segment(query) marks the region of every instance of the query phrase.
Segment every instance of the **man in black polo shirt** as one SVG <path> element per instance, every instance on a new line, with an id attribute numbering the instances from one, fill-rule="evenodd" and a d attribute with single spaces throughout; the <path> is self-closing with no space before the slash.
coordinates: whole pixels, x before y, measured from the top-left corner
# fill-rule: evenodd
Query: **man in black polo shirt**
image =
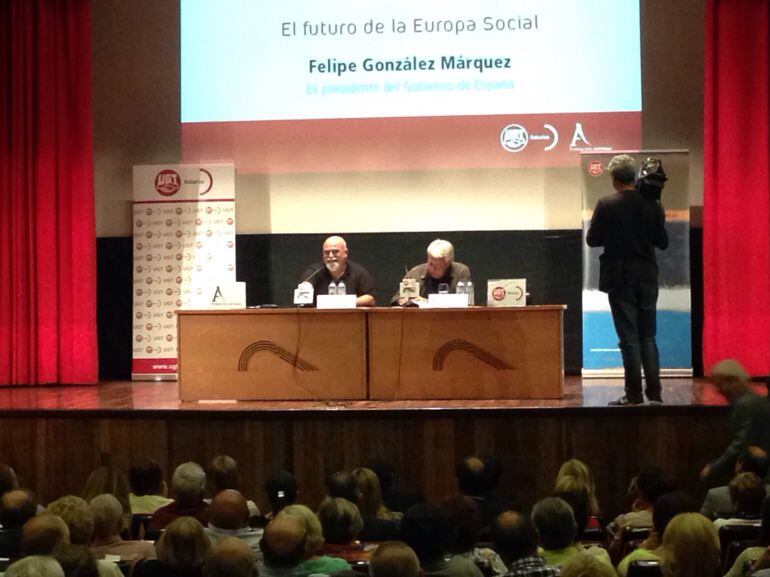
<path id="1" fill-rule="evenodd" d="M 314 304 L 318 294 L 327 295 L 329 291 L 329 285 L 333 282 L 338 285 L 340 281 L 345 282 L 347 294 L 355 294 L 357 307 L 369 307 L 375 305 L 374 284 L 370 275 L 366 269 L 348 258 L 348 250 L 345 240 L 338 236 L 331 236 L 324 241 L 322 255 L 324 263 L 316 263 L 307 269 L 303 275 L 302 280 L 311 283 L 314 289 Z"/>

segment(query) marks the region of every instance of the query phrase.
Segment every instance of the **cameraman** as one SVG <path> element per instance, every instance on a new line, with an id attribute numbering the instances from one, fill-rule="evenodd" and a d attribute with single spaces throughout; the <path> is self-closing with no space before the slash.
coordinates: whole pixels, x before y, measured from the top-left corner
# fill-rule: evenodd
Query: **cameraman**
<path id="1" fill-rule="evenodd" d="M 607 168 L 611 176 L 616 193 L 602 198 L 597 203 L 587 235 L 587 244 L 592 247 L 605 247 L 600 259 L 599 289 L 607 293 L 622 356 L 625 374 L 625 394 L 609 405 L 638 405 L 643 403 L 640 367 L 644 366 L 646 385 L 645 393 L 651 404 L 662 404 L 658 351 L 656 343 L 656 306 L 658 294 L 658 269 L 654 247 L 664 250 L 668 245 L 668 236 L 665 229 L 665 213 L 658 196 L 641 193 L 635 186 L 636 167 L 634 159 L 623 153 L 612 158 Z"/>

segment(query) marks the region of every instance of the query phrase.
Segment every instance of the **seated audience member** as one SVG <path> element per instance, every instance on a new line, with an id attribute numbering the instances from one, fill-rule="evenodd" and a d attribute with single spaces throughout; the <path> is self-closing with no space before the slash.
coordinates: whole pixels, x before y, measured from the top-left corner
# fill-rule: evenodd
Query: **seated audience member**
<path id="1" fill-rule="evenodd" d="M 450 294 L 456 293 L 457 283 L 461 281 L 467 283 L 470 278 L 470 270 L 466 265 L 454 261 L 454 247 L 448 240 L 436 239 L 427 247 L 427 262 L 416 266 L 409 270 L 403 278 L 417 280 L 419 284 L 419 297 L 410 300 L 426 300 L 429 294 L 439 293 L 438 288 L 440 284 L 446 284 Z M 392 299 L 391 304 L 406 305 L 410 299 L 402 298 L 398 292 Z"/>
<path id="2" fill-rule="evenodd" d="M 728 572 L 724 577 L 742 577 L 746 574 L 744 569 L 762 557 L 770 544 L 770 497 L 766 497 L 762 504 L 761 515 L 761 523 L 760 532 L 755 545 L 744 549 L 739 555 Z"/>
<path id="3" fill-rule="evenodd" d="M 208 506 L 203 500 L 204 493 L 206 486 L 206 476 L 204 471 L 197 463 L 189 462 L 179 465 L 172 476 L 172 494 L 175 501 L 157 510 L 150 519 L 149 530 L 158 531 L 163 529 L 173 520 L 179 517 L 186 516 L 194 517 L 204 526 L 208 524 Z"/>
<path id="4" fill-rule="evenodd" d="M 426 576 L 450 577 L 482 577 L 482 573 L 474 563 L 465 557 L 449 554 L 449 549 L 454 540 L 454 532 L 448 512 L 441 508 L 434 505 L 418 504 L 407 510 L 402 519 L 400 531 L 402 540 L 413 549 L 419 560 L 421 568 Z"/>
<path id="5" fill-rule="evenodd" d="M 376 456 L 369 459 L 366 466 L 374 472 L 379 479 L 383 503 L 385 507 L 392 511 L 402 513 L 412 505 L 425 501 L 419 493 L 404 490 L 396 487 L 397 482 L 396 473 L 393 465 L 382 457 Z"/>
<path id="6" fill-rule="evenodd" d="M 719 518 L 714 520 L 714 525 L 718 529 L 726 525 L 757 525 L 759 520 L 762 504 L 766 496 L 765 484 L 756 474 L 747 472 L 736 475 L 729 484 L 729 490 L 734 512 L 733 516 L 728 519 Z"/>
<path id="7" fill-rule="evenodd" d="M 533 506 L 532 518 L 542 549 L 541 553 L 549 566 L 560 567 L 566 560 L 580 552 L 585 551 L 596 556 L 603 562 L 610 564 L 609 556 L 605 550 L 599 547 L 592 547 L 585 549 L 576 543 L 577 533 L 577 523 L 572 509 L 565 500 L 555 497 L 550 497 L 540 501 Z"/>
<path id="8" fill-rule="evenodd" d="M 99 495 L 106 494 L 110 494 L 116 497 L 122 506 L 125 515 L 130 515 L 131 511 L 130 500 L 130 485 L 126 474 L 113 465 L 101 465 L 91 472 L 85 484 L 81 497 L 88 503 L 94 498 Z"/>
<path id="9" fill-rule="evenodd" d="M 493 522 L 501 512 L 515 509 L 514 504 L 508 500 L 497 496 L 495 492 L 502 475 L 501 463 L 493 457 L 468 456 L 456 465 L 455 471 L 459 492 L 473 498 L 479 506 L 483 517 L 483 523 L 482 536 L 486 537 Z"/>
<path id="10" fill-rule="evenodd" d="M 292 473 L 282 469 L 277 471 L 268 478 L 266 482 L 266 493 L 272 509 L 264 517 L 268 520 L 273 518 L 285 507 L 295 503 L 298 491 L 296 479 Z"/>
<path id="11" fill-rule="evenodd" d="M 299 518 L 279 512 L 266 527 L 260 545 L 264 560 L 258 569 L 259 577 L 289 577 L 294 575 L 302 561 L 306 558 L 307 546 L 307 536 L 304 523 Z"/>
<path id="12" fill-rule="evenodd" d="M 500 514 L 493 525 L 492 530 L 493 547 L 500 555 L 504 563 L 509 569 L 508 575 L 512 577 L 555 577 L 559 575 L 558 569 L 547 566 L 545 559 L 537 554 L 538 543 L 537 534 L 529 517 L 513 511 L 507 511 Z"/>
<path id="13" fill-rule="evenodd" d="M 344 471 L 339 471 L 330 475 L 326 480 L 327 494 L 329 498 L 341 498 L 346 499 L 352 503 L 357 504 L 360 498 L 360 492 L 356 481 L 352 474 Z"/>
<path id="14" fill-rule="evenodd" d="M 587 500 L 589 520 L 587 527 L 592 528 L 600 527 L 598 520 L 601 516 L 601 512 L 596 495 L 595 485 L 592 474 L 588 466 L 579 460 L 574 458 L 565 462 L 560 468 L 555 481 L 553 493 L 557 495 L 560 493 L 571 493 L 583 491 L 587 492 Z"/>
<path id="15" fill-rule="evenodd" d="M 663 535 L 662 547 L 664 551 L 663 556 L 664 574 L 668 577 L 703 577 L 715 575 L 719 568 L 720 558 L 720 546 L 717 532 L 712 522 L 698 513 L 682 513 L 674 517 L 669 523 Z"/>
<path id="16" fill-rule="evenodd" d="M 302 521 L 306 532 L 306 551 L 305 558 L 297 568 L 296 575 L 300 577 L 316 574 L 328 574 L 350 570 L 352 566 L 342 558 L 322 555 L 318 555 L 324 544 L 323 528 L 317 515 L 307 507 L 303 505 L 294 504 L 286 507 L 282 510 L 282 514 L 293 516 Z"/>
<path id="17" fill-rule="evenodd" d="M 481 512 L 477 504 L 470 496 L 456 496 L 446 499 L 442 504 L 443 508 L 449 513 L 450 521 L 455 529 L 455 539 L 448 549 L 451 554 L 465 557 L 474 563 L 486 577 L 501 576 L 507 572 L 507 568 L 498 554 L 490 548 L 477 546 L 480 540 L 483 520 Z"/>
<path id="18" fill-rule="evenodd" d="M 258 577 L 254 550 L 242 540 L 232 537 L 224 537 L 211 547 L 205 559 L 204 572 L 204 577 Z"/>
<path id="19" fill-rule="evenodd" d="M 163 479 L 162 470 L 157 462 L 147 459 L 143 459 L 130 467 L 128 476 L 131 489 L 129 497 L 132 514 L 151 514 L 174 501 L 167 496 L 167 487 Z"/>
<path id="20" fill-rule="evenodd" d="M 19 483 L 18 478 L 13 468 L 6 464 L 0 464 L 0 495 L 12 490 L 19 489 Z"/>
<path id="21" fill-rule="evenodd" d="M 626 577 L 631 562 L 638 560 L 657 560 L 662 562 L 665 552 L 662 547 L 662 537 L 669 522 L 677 515 L 681 513 L 694 512 L 695 508 L 695 502 L 687 493 L 677 491 L 664 494 L 656 500 L 653 515 L 653 530 L 648 538 L 637 548 L 620 561 L 617 568 L 620 577 Z"/>
<path id="22" fill-rule="evenodd" d="M 214 497 L 209 508 L 209 521 L 206 531 L 213 544 L 226 537 L 233 537 L 243 541 L 252 549 L 256 557 L 261 558 L 259 543 L 263 533 L 262 529 L 253 529 L 249 527 L 248 522 L 250 517 L 246 499 L 237 491 L 232 489 L 228 489 L 220 492 Z"/>
<path id="23" fill-rule="evenodd" d="M 553 495 L 562 499 L 569 505 L 573 512 L 577 526 L 577 535 L 576 540 L 580 541 L 585 531 L 590 519 L 589 513 L 588 496 L 588 492 L 584 489 L 576 489 L 572 491 L 565 491 Z"/>
<path id="24" fill-rule="evenodd" d="M 569 559 L 562 565 L 560 573 L 561 577 L 616 577 L 616 574 L 611 565 L 604 563 L 595 556 L 585 552 L 580 552 Z"/>
<path id="25" fill-rule="evenodd" d="M 399 541 L 388 541 L 380 544 L 371 555 L 369 567 L 369 577 L 419 577 L 420 573 L 420 568 L 419 561 L 414 551 L 404 543 Z"/>
<path id="26" fill-rule="evenodd" d="M 374 472 L 365 468 L 357 468 L 350 475 L 356 485 L 358 499 L 356 503 L 363 519 L 364 525 L 359 535 L 359 540 L 379 542 L 397 539 L 398 533 L 398 520 L 403 515 L 394 513 L 386 509 L 382 504 L 379 480 Z"/>
<path id="27" fill-rule="evenodd" d="M 150 559 L 139 562 L 135 567 L 132 577 L 201 577 L 203 573 L 203 565 L 211 545 L 210 541 L 199 521 L 193 517 L 183 516 L 170 522 L 156 544 L 157 559 Z"/>
<path id="28" fill-rule="evenodd" d="M 629 487 L 629 498 L 632 502 L 630 512 L 618 516 L 607 527 L 610 552 L 616 555 L 621 554 L 623 530 L 627 527 L 652 527 L 652 517 L 655 500 L 663 494 L 672 490 L 671 484 L 664 478 L 663 472 L 658 466 L 646 465 L 640 470 L 637 476 L 633 478 Z"/>
<path id="29" fill-rule="evenodd" d="M 708 492 L 700 509 L 701 514 L 711 519 L 732 517 L 734 512 L 728 485 L 711 488 Z M 742 453 L 736 462 L 734 475 L 744 472 L 753 472 L 761 479 L 765 480 L 768 474 L 769 463 L 767 453 L 762 449 L 755 446 L 749 446 Z M 766 485 L 766 491 L 770 492 L 770 486 Z"/>
<path id="30" fill-rule="evenodd" d="M 68 545 L 55 550 L 54 557 L 61 567 L 64 573 L 65 577 L 99 577 L 100 573 L 97 567 L 97 561 L 95 555 L 87 546 L 81 545 Z"/>
<path id="31" fill-rule="evenodd" d="M 357 561 L 369 558 L 357 538 L 363 526 L 363 521 L 357 506 L 345 498 L 326 498 L 319 507 L 318 515 L 322 528 L 325 542 L 321 552 L 326 555 L 343 558 L 349 561 Z"/>
<path id="32" fill-rule="evenodd" d="M 236 461 L 232 457 L 225 455 L 220 455 L 213 458 L 206 471 L 206 475 L 209 491 L 212 497 L 225 490 L 229 489 L 237 491 L 242 493 L 238 465 Z M 247 504 L 249 512 L 249 518 L 260 516 L 260 511 L 256 504 L 251 500 L 247 500 Z"/>
<path id="33" fill-rule="evenodd" d="M 315 263 L 309 267 L 301 277 L 301 282 L 309 282 L 314 288 L 314 304 L 318 295 L 327 295 L 329 291 L 329 285 L 333 282 L 337 284 L 342 281 L 346 286 L 346 294 L 356 294 L 356 307 L 370 307 L 375 305 L 375 292 L 374 283 L 369 273 L 364 267 L 348 258 L 348 250 L 346 242 L 341 236 L 331 236 L 324 241 L 322 251 L 323 263 Z"/>
<path id="34" fill-rule="evenodd" d="M 121 536 L 124 526 L 123 507 L 114 495 L 104 494 L 96 497 L 89 503 L 94 519 L 94 529 L 91 549 L 98 559 L 104 559 L 106 555 L 117 556 L 122 560 L 133 562 L 142 559 L 152 559 L 156 557 L 154 543 L 147 541 L 124 541 Z"/>
<path id="35" fill-rule="evenodd" d="M 11 564 L 6 570 L 4 574 L 5 577 L 65 577 L 64 573 L 60 565 L 56 560 L 49 556 L 33 555 L 19 560 Z"/>
<path id="36" fill-rule="evenodd" d="M 22 555 L 27 556 L 50 556 L 57 548 L 70 543 L 70 532 L 66 523 L 59 517 L 53 514 L 43 513 L 29 519 L 22 528 Z"/>
<path id="37" fill-rule="evenodd" d="M 46 511 L 61 518 L 66 524 L 69 530 L 69 545 L 90 547 L 94 530 L 94 515 L 87 503 L 80 497 L 69 495 L 60 498 L 48 505 Z M 122 573 L 114 562 L 99 559 L 96 563 L 100 577 L 121 577 Z"/>
<path id="38" fill-rule="evenodd" d="M 21 557 L 22 528 L 27 521 L 36 515 L 37 509 L 37 503 L 35 497 L 30 491 L 23 489 L 16 489 L 4 493 L 0 499 L 0 523 L 2 527 L 0 534 L 0 557 L 15 559 Z"/>

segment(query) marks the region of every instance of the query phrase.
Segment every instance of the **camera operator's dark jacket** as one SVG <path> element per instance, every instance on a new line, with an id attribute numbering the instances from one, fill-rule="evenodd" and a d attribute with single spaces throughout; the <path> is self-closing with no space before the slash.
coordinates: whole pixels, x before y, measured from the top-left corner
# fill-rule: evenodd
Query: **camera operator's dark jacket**
<path id="1" fill-rule="evenodd" d="M 604 246 L 604 251 L 600 258 L 600 272 L 599 289 L 605 292 L 609 292 L 628 282 L 645 283 L 657 283 L 658 270 L 654 247 L 664 250 L 668 245 L 668 236 L 665 229 L 665 212 L 660 203 L 643 197 L 637 190 L 629 189 L 601 198 L 596 206 L 587 235 L 587 244 L 593 247 Z"/>

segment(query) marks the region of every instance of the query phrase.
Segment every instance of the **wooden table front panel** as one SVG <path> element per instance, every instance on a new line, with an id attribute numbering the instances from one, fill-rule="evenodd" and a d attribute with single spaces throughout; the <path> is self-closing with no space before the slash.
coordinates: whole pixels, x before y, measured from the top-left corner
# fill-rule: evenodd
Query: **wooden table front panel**
<path id="1" fill-rule="evenodd" d="M 442 310 L 408 309 L 379 309 L 369 312 L 369 371 L 370 399 L 500 399 L 561 398 L 563 389 L 563 305 L 516 308 L 482 308 Z"/>
<path id="2" fill-rule="evenodd" d="M 178 311 L 179 341 L 179 376 L 180 396 L 183 401 L 206 399 L 272 400 L 309 399 L 366 399 L 366 319 L 361 310 L 323 311 L 300 309 L 276 310 L 200 311 Z"/>

